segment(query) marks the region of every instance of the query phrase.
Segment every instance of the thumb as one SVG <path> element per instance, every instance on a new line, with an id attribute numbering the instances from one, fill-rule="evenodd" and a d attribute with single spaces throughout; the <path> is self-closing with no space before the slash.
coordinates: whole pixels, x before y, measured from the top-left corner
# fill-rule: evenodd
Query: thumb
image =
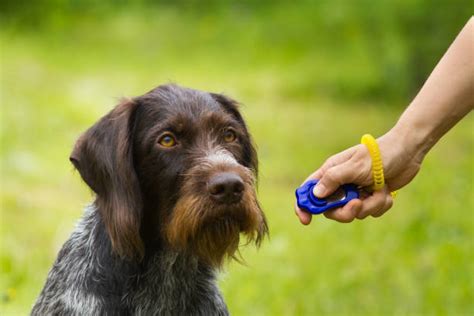
<path id="1" fill-rule="evenodd" d="M 322 198 L 326 197 L 337 190 L 340 186 L 344 184 L 351 183 L 356 180 L 358 171 L 350 161 L 345 162 L 345 163 L 332 167 L 325 172 L 319 180 L 319 181 L 313 190 L 313 194 L 318 197 Z"/>

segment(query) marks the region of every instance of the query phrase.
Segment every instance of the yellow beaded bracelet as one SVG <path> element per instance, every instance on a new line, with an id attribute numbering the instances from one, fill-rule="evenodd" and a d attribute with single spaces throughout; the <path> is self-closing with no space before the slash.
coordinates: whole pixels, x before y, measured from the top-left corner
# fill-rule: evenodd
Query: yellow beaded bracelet
<path id="1" fill-rule="evenodd" d="M 372 169 L 373 179 L 374 183 L 373 188 L 374 191 L 381 190 L 385 185 L 383 165 L 381 156 L 378 144 L 373 136 L 369 134 L 364 134 L 361 139 L 361 144 L 364 144 L 367 148 L 371 157 L 372 161 Z M 396 196 L 397 192 L 395 191 L 391 193 L 393 199 Z"/>

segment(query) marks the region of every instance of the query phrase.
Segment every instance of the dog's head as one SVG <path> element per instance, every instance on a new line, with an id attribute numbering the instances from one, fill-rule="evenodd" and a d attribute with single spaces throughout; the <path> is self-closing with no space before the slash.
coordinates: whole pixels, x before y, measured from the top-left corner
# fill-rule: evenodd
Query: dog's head
<path id="1" fill-rule="evenodd" d="M 265 218 L 256 197 L 257 156 L 245 123 L 237 108 L 236 102 L 222 95 L 193 90 L 173 85 L 160 86 L 144 95 L 130 100 L 123 101 L 78 139 L 70 159 L 84 180 L 97 195 L 96 204 L 111 240 L 113 249 L 120 256 L 131 259 L 141 259 L 147 249 L 157 245 L 194 254 L 204 261 L 215 266 L 220 266 L 226 257 L 233 257 L 238 247 L 240 233 L 245 234 L 249 242 L 255 241 L 257 247 L 268 230 Z"/>

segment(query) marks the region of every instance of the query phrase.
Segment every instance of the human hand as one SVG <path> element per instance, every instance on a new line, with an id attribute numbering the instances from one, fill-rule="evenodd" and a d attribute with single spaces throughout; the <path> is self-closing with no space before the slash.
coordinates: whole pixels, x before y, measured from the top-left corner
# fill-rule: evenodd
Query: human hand
<path id="1" fill-rule="evenodd" d="M 362 188 L 361 197 L 351 201 L 341 208 L 335 209 L 322 213 L 328 218 L 341 222 L 352 222 L 355 218 L 363 219 L 370 215 L 374 217 L 379 217 L 392 207 L 393 202 L 390 192 L 400 188 L 410 182 L 419 170 L 424 154 L 418 152 L 416 146 L 411 146 L 395 131 L 391 131 L 377 140 L 383 161 L 386 185 L 382 190 L 371 192 L 370 188 L 373 184 L 372 169 L 372 161 L 369 153 L 365 145 L 356 145 L 327 159 L 325 163 L 305 180 L 305 182 L 311 179 L 320 179 L 313 192 L 317 197 L 324 198 L 336 191 L 339 186 L 352 182 Z M 300 209 L 295 204 L 295 211 L 302 224 L 307 225 L 311 222 L 312 215 Z"/>

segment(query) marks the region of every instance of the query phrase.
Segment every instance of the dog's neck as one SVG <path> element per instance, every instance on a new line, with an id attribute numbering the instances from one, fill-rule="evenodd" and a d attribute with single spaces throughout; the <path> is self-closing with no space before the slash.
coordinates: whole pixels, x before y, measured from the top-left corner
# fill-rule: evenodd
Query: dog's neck
<path id="1" fill-rule="evenodd" d="M 113 254 L 108 243 L 105 250 L 109 253 L 111 259 L 120 265 L 124 266 L 126 271 L 130 271 L 128 286 L 134 290 L 126 289 L 129 294 L 127 298 L 129 306 L 139 306 L 138 314 L 146 315 L 161 310 L 163 314 L 169 313 L 176 314 L 176 311 L 183 311 L 196 312 L 196 306 L 204 305 L 203 310 L 209 311 L 215 309 L 218 314 L 226 314 L 227 309 L 216 284 L 215 272 L 212 267 L 202 262 L 192 255 L 172 250 L 166 247 L 158 247 L 148 248 L 143 261 L 139 263 L 132 263 L 119 258 Z M 97 211 L 92 216 L 100 216 Z M 105 230 L 103 224 L 99 230 Z M 117 276 L 119 281 L 124 276 Z"/>

